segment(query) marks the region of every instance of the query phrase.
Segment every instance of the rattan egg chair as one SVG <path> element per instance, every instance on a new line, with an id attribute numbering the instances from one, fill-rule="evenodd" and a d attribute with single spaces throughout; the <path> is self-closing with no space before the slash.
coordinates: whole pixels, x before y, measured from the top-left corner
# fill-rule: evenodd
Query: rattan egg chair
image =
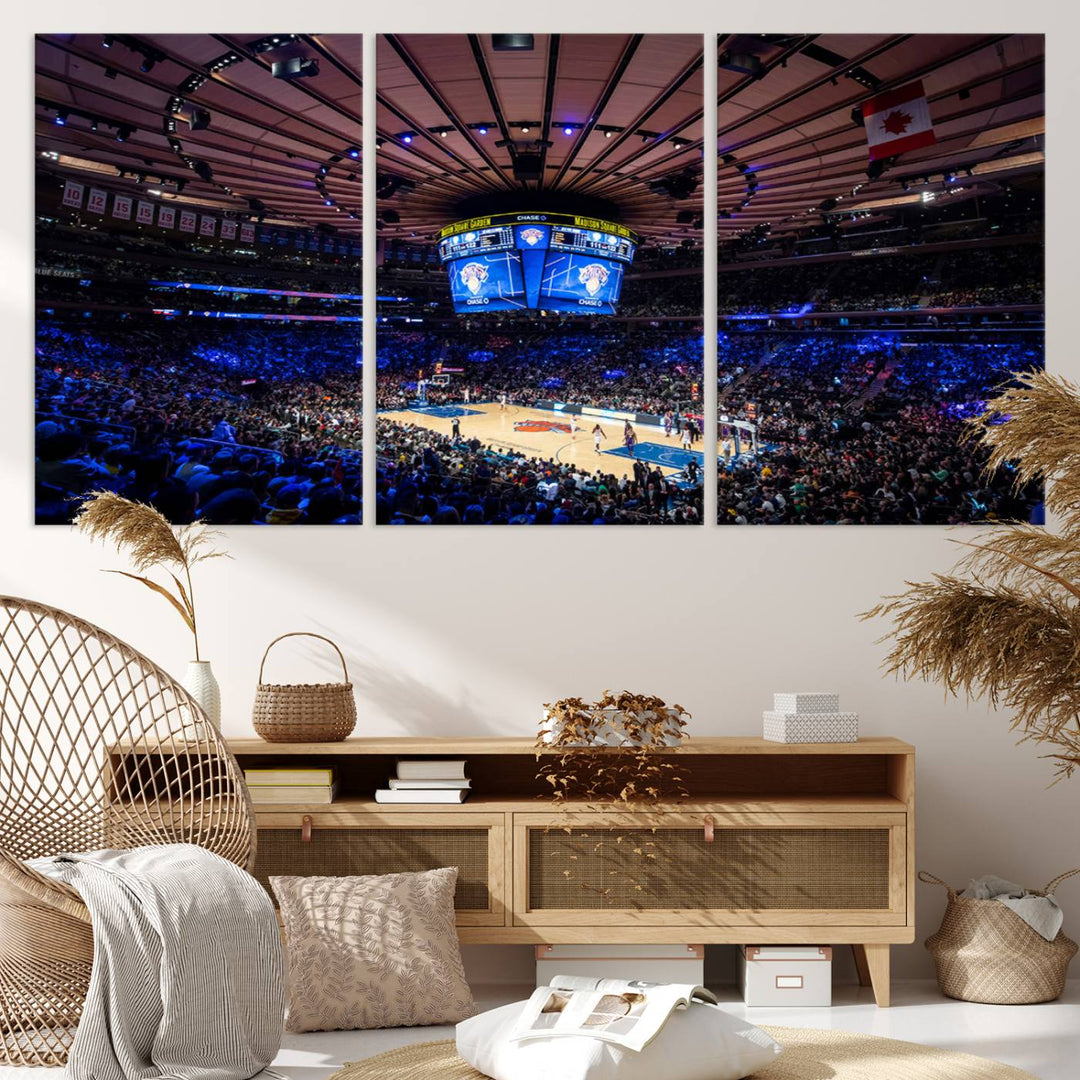
<path id="1" fill-rule="evenodd" d="M 97 627 L 60 610 L 18 598 L 0 597 L 0 1065 L 63 1066 L 85 999 L 93 953 L 90 915 L 76 892 L 37 873 L 26 860 L 60 853 L 176 842 L 196 843 L 248 869 L 254 858 L 255 829 L 251 804 L 237 763 L 201 709 L 175 680 L 135 650 Z"/>

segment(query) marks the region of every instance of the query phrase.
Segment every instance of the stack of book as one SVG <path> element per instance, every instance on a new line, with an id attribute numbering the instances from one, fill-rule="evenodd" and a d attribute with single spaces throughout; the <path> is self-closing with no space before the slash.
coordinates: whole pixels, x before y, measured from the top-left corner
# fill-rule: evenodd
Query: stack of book
<path id="1" fill-rule="evenodd" d="M 331 768 L 254 768 L 245 770 L 245 779 L 254 804 L 331 804 L 337 795 L 337 786 Z"/>
<path id="2" fill-rule="evenodd" d="M 425 759 L 397 761 L 396 777 L 388 779 L 388 788 L 377 790 L 375 794 L 376 803 L 463 803 L 467 797 L 471 783 L 465 775 L 466 762 L 462 760 Z"/>

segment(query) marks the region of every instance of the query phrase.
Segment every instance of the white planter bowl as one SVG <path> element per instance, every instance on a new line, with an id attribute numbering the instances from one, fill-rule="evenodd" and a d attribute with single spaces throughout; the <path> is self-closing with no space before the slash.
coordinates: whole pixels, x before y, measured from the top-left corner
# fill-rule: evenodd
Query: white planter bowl
<path id="1" fill-rule="evenodd" d="M 603 718 L 591 740 L 560 744 L 567 746 L 630 746 L 639 745 L 625 735 L 620 718 L 620 710 L 611 708 L 591 711 L 591 715 Z M 667 717 L 660 745 L 669 746 L 677 746 L 682 740 L 682 729 L 678 722 L 680 712 L 670 708 L 663 711 Z M 555 742 L 559 729 L 559 721 L 547 712 L 540 727 L 541 741 L 549 744 Z M 649 713 L 646 718 L 651 719 L 657 714 Z"/>

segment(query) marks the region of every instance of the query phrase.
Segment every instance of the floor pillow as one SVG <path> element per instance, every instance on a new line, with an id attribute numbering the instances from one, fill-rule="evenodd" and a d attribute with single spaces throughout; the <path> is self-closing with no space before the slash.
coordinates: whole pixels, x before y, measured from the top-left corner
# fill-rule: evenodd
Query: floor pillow
<path id="1" fill-rule="evenodd" d="M 273 877 L 269 880 L 280 904 L 287 940 L 289 1001 L 287 1028 L 294 1032 L 362 1029 L 455 1023 L 477 1012 L 462 966 L 453 902 L 457 875 L 456 867 L 423 872 L 351 877 Z"/>

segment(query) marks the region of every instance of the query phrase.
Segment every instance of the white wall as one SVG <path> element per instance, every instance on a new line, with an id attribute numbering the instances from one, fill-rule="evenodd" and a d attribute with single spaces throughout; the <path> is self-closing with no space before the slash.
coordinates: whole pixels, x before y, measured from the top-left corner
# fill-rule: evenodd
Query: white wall
<path id="1" fill-rule="evenodd" d="M 880 677 L 879 627 L 855 619 L 882 594 L 948 567 L 956 552 L 937 528 L 408 530 L 362 529 L 233 529 L 226 541 L 236 560 L 201 567 L 198 585 L 204 646 L 222 684 L 226 733 L 247 734 L 258 660 L 268 640 L 286 630 L 312 629 L 335 638 L 346 652 L 359 701 L 358 734 L 531 735 L 544 700 L 626 687 L 678 700 L 694 714 L 691 735 L 755 734 L 773 689 L 832 687 L 861 715 L 863 732 L 903 737 L 918 747 L 918 866 L 958 883 L 992 871 L 1037 886 L 1079 862 L 1080 777 L 1048 790 L 1052 771 L 1033 745 L 1016 746 L 1005 715 L 944 699 L 938 687 L 899 683 Z M 30 48 L 26 18 L 19 10 L 7 39 L 6 132 L 16 163 L 2 178 L 6 212 L 0 215 L 0 311 L 7 350 L 0 413 L 0 590 L 59 604 L 109 628 L 180 675 L 190 651 L 182 626 L 161 601 L 133 583 L 97 571 L 123 564 L 66 529 L 32 527 L 31 409 Z M 1056 29 L 1048 40 L 1051 138 L 1049 249 L 1050 362 L 1053 368 L 1080 378 L 1067 317 L 1075 285 L 1076 224 L 1067 202 L 1077 165 L 1068 117 L 1079 103 L 1075 61 L 1065 55 L 1069 18 L 1045 4 L 1027 3 L 1022 27 L 1011 5 L 983 3 L 978 27 L 952 12 L 953 24 L 941 25 L 933 4 L 905 7 L 905 30 Z M 319 9 L 318 28 L 341 30 L 461 29 L 458 9 L 417 1 L 394 20 L 345 4 Z M 618 29 L 731 30 L 711 4 L 684 2 L 676 13 L 630 0 L 620 8 Z M 603 29 L 573 3 L 521 6 L 519 18 L 537 30 Z M 269 675 L 325 680 L 332 666 L 316 644 L 283 646 Z M 231 6 L 227 28 L 297 27 L 295 11 L 281 3 Z M 809 20 L 794 4 L 776 3 L 766 13 L 741 12 L 739 22 L 750 30 L 805 29 Z M 107 29 L 162 29 L 162 16 L 137 3 L 115 3 L 102 21 Z M 191 2 L 168 29 L 222 29 L 219 8 Z M 919 885 L 919 942 L 936 928 L 944 904 L 939 890 Z M 472 970 L 499 975 L 528 962 L 520 949 L 470 957 Z M 87 28 L 80 4 L 50 4 L 49 29 Z M 927 956 L 919 944 L 893 950 L 899 974 L 928 974 Z M 500 4 L 474 4 L 472 29 L 512 29 Z M 814 11 L 813 28 L 852 29 L 841 4 Z M 1080 888 L 1066 884 L 1061 892 L 1073 933 L 1080 931 Z M 890 8 L 876 21 L 894 30 L 898 15 Z"/>

